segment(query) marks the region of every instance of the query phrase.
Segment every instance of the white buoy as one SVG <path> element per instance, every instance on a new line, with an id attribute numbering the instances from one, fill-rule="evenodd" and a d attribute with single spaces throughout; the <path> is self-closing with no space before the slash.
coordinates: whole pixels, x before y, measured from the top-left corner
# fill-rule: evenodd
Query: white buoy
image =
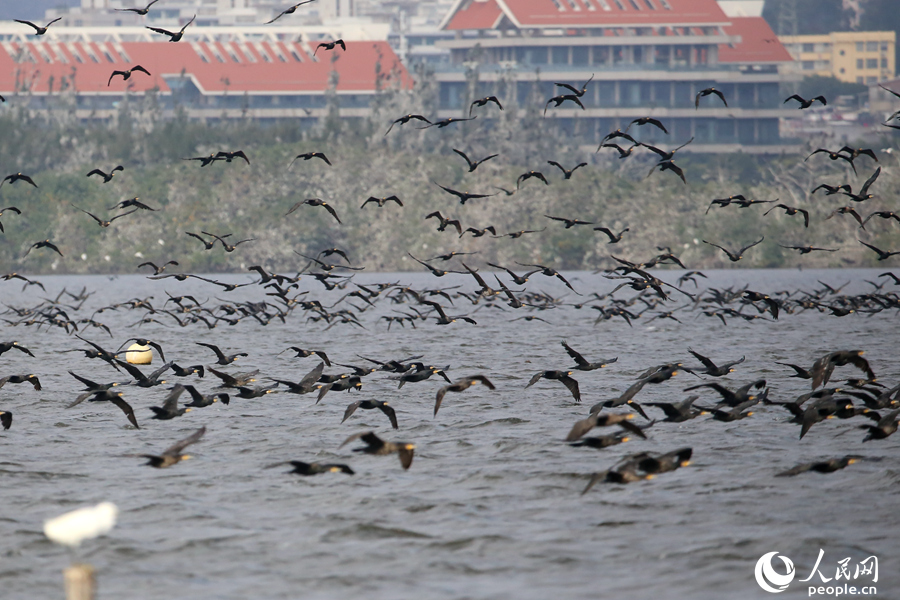
<path id="1" fill-rule="evenodd" d="M 147 345 L 142 345 L 135 343 L 128 347 L 126 354 L 126 361 L 130 364 L 144 365 L 151 364 L 153 355 L 151 348 Z"/>

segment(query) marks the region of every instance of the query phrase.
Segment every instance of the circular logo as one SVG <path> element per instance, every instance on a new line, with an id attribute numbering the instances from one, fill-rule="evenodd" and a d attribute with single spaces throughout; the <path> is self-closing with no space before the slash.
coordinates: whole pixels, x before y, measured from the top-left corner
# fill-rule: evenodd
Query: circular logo
<path id="1" fill-rule="evenodd" d="M 755 577 L 758 584 L 763 590 L 772 593 L 779 593 L 784 591 L 793 579 L 795 575 L 795 568 L 791 560 L 787 556 L 779 555 L 776 551 L 764 554 L 756 563 L 755 572 Z M 772 560 L 777 554 L 786 567 L 786 574 L 783 575 L 776 572 L 772 564 Z"/>

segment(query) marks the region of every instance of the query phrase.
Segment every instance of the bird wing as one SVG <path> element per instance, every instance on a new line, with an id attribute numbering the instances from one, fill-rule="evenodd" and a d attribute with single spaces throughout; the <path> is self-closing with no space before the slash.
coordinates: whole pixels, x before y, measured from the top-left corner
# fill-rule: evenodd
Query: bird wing
<path id="1" fill-rule="evenodd" d="M 478 165 L 474 164 L 467 155 L 461 151 L 457 149 L 452 149 L 453 152 L 464 158 L 464 159 L 467 163 L 470 169 L 474 169 L 472 168 Z"/>
<path id="2" fill-rule="evenodd" d="M 881 167 L 879 167 L 873 174 L 864 184 L 861 189 L 858 195 L 863 196 L 867 194 L 869 188 L 877 179 L 881 172 Z"/>
<path id="3" fill-rule="evenodd" d="M 564 341 L 560 342 L 564 348 L 569 356 L 575 361 L 578 366 L 585 366 L 590 363 L 579 353 L 573 349 Z"/>
<path id="4" fill-rule="evenodd" d="M 724 93 L 718 90 L 713 90 L 713 94 L 717 95 L 722 100 L 726 107 L 728 106 L 727 103 Z"/>
<path id="5" fill-rule="evenodd" d="M 178 399 L 184 391 L 184 386 L 180 384 L 176 384 L 172 389 L 169 395 L 165 399 L 162 407 L 165 412 L 173 412 L 177 410 Z"/>
<path id="6" fill-rule="evenodd" d="M 135 416 L 133 409 L 124 399 L 119 396 L 113 396 L 110 400 L 110 402 L 119 408 L 126 416 L 129 421 L 136 429 L 140 429 Z"/>
<path id="7" fill-rule="evenodd" d="M 126 216 L 138 211 L 139 209 L 136 208 L 132 210 L 118 215 L 116 215 L 109 220 L 110 223 L 115 220 L 122 217 Z"/>
<path id="8" fill-rule="evenodd" d="M 151 27 L 147 26 L 146 28 L 157 33 L 170 36 L 170 37 L 174 37 L 176 34 L 167 30 L 160 28 Z"/>
<path id="9" fill-rule="evenodd" d="M 213 351 L 218 359 L 225 360 L 226 358 L 222 351 L 216 346 L 211 344 L 198 342 L 196 344 L 206 347 Z"/>
<path id="10" fill-rule="evenodd" d="M 571 85 L 566 83 L 554 83 L 555 86 L 557 86 L 565 88 L 569 90 L 575 94 L 579 94 L 581 90 L 577 89 Z"/>
<path id="11" fill-rule="evenodd" d="M 706 367 L 709 369 L 715 369 L 718 367 L 707 357 L 703 356 L 689 348 L 689 352 L 696 358 Z"/>
<path id="12" fill-rule="evenodd" d="M 41 28 L 33 23 L 29 21 L 16 19 L 13 21 L 20 23 L 28 25 L 35 29 L 36 31 L 40 31 Z"/>
<path id="13" fill-rule="evenodd" d="M 398 429 L 398 424 L 395 411 L 392 407 L 385 402 L 377 405 L 378 409 L 382 411 L 389 419 L 393 428 L 394 429 Z"/>
<path id="14" fill-rule="evenodd" d="M 309 387 L 318 380 L 321 376 L 324 369 L 325 363 L 321 362 L 300 380 L 299 385 L 303 387 Z"/>
<path id="15" fill-rule="evenodd" d="M 162 456 L 168 456 L 179 455 L 186 447 L 197 442 L 202 438 L 206 431 L 206 427 L 204 426 L 199 429 L 189 436 L 177 442 L 162 452 Z"/>
<path id="16" fill-rule="evenodd" d="M 543 371 L 534 375 L 529 382 L 525 387 L 526 389 L 534 384 L 543 377 L 544 372 Z"/>
<path id="17" fill-rule="evenodd" d="M 345 422 L 350 416 L 352 416 L 359 407 L 362 402 L 361 400 L 352 403 L 347 407 L 343 416 L 341 423 Z"/>
<path id="18" fill-rule="evenodd" d="M 567 375 L 560 378 L 559 381 L 565 385 L 569 390 L 572 394 L 576 402 L 581 402 L 581 397 L 578 382 L 570 376 Z"/>
<path id="19" fill-rule="evenodd" d="M 764 236 L 762 236 L 761 239 L 745 247 L 741 248 L 740 252 L 737 254 L 742 254 L 747 250 L 759 244 L 764 240 Z"/>
<path id="20" fill-rule="evenodd" d="M 334 217 L 339 224 L 343 224 L 342 223 L 336 212 L 332 206 L 328 204 L 324 203 L 321 205 L 324 206 L 329 213 Z"/>

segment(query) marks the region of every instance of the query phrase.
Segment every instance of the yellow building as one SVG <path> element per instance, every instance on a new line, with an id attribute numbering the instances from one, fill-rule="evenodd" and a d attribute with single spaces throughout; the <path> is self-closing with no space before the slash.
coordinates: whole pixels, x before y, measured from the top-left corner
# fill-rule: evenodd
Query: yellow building
<path id="1" fill-rule="evenodd" d="M 808 75 L 832 76 L 844 82 L 869 84 L 894 78 L 896 72 L 895 57 L 896 34 L 892 31 L 864 31 L 860 32 L 836 32 L 820 35 L 781 36 L 778 38 L 794 58 L 794 63 L 785 66 L 782 70 Z"/>

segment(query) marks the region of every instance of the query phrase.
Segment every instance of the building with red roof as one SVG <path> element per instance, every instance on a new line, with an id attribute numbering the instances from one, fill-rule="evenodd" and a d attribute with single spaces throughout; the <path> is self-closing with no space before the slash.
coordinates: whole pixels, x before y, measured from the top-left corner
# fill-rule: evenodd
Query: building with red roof
<path id="1" fill-rule="evenodd" d="M 554 83 L 569 83 L 578 89 L 592 77 L 581 100 L 584 110 L 570 103 L 549 110 L 546 118 L 558 118 L 564 128 L 577 119 L 592 142 L 638 117 L 653 116 L 663 120 L 671 135 L 645 126 L 640 133 L 644 140 L 676 146 L 693 136 L 692 151 L 721 151 L 729 148 L 755 152 L 780 151 L 779 118 L 788 114 L 781 104 L 780 83 L 793 78 L 779 71 L 781 66 L 793 60 L 765 21 L 759 16 L 728 16 L 716 0 L 456 0 L 440 26 L 455 37 L 437 42 L 451 51 L 451 65 L 436 73 L 441 84 L 441 106 L 449 117 L 457 115 L 472 100 L 469 80 L 474 67 L 477 71 L 476 96 L 490 94 L 502 79 L 515 78 L 519 99 L 527 98 L 536 81 L 547 99 L 562 92 Z M 710 87 L 723 91 L 728 107 L 714 96 L 705 97 L 695 106 L 697 92 Z"/>
<path id="2" fill-rule="evenodd" d="M 252 118 L 317 118 L 326 112 L 326 92 L 337 96 L 343 115 L 358 118 L 367 114 L 370 100 L 379 89 L 394 83 L 404 86 L 412 85 L 409 74 L 386 40 L 346 40 L 346 49 L 317 50 L 318 43 L 333 36 L 311 36 L 310 28 L 212 27 L 189 29 L 183 40 L 173 44 L 143 28 L 50 28 L 45 36 L 24 35 L 21 25 L 0 25 L 0 93 L 11 102 L 21 102 L 37 109 L 51 104 L 55 95 L 75 93 L 80 118 L 108 118 L 125 95 L 157 94 L 166 108 L 178 101 L 193 118 L 248 116 Z M 130 68 L 139 64 L 151 74 L 136 72 L 127 80 L 110 74 Z"/>

